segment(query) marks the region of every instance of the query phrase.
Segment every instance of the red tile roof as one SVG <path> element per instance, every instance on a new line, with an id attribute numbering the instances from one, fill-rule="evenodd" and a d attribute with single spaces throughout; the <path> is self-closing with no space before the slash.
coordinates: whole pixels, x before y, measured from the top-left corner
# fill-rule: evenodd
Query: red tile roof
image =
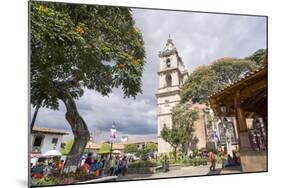
<path id="1" fill-rule="evenodd" d="M 51 128 L 47 128 L 43 127 L 34 126 L 32 130 L 32 133 L 42 133 L 55 134 L 64 135 L 68 135 L 69 133 L 63 130 L 55 129 Z"/>

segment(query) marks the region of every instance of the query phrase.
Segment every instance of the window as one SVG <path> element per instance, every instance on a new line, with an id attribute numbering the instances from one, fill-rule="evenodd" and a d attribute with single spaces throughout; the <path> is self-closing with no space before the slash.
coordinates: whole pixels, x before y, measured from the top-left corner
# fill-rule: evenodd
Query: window
<path id="1" fill-rule="evenodd" d="M 169 100 L 165 100 L 165 105 L 163 106 L 168 107 L 169 107 Z"/>
<path id="2" fill-rule="evenodd" d="M 167 128 L 167 125 L 165 124 L 163 124 L 163 128 Z"/>
<path id="3" fill-rule="evenodd" d="M 58 138 L 52 138 L 53 149 L 56 149 L 58 141 Z"/>
<path id="4" fill-rule="evenodd" d="M 44 136 L 42 135 L 36 135 L 35 134 L 34 139 L 32 150 L 33 152 L 40 153 L 41 151 L 41 147 L 43 142 Z"/>
<path id="5" fill-rule="evenodd" d="M 52 144 L 57 144 L 58 140 L 58 138 L 53 138 L 52 140 Z"/>
<path id="6" fill-rule="evenodd" d="M 35 135 L 34 144 L 33 142 L 33 147 L 40 147 L 42 143 L 44 136 L 40 135 L 36 136 Z"/>
<path id="7" fill-rule="evenodd" d="M 166 75 L 166 87 L 171 87 L 172 85 L 172 79 L 171 75 L 167 74 L 169 75 Z"/>
<path id="8" fill-rule="evenodd" d="M 171 67 L 171 62 L 169 58 L 167 58 L 166 61 L 166 66 L 167 68 Z"/>

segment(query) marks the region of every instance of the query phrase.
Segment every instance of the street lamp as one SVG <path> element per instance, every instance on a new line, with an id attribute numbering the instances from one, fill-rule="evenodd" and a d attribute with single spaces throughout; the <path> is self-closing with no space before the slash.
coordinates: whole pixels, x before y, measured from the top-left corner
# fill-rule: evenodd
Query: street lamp
<path id="1" fill-rule="evenodd" d="M 110 141 L 111 145 L 110 150 L 110 160 L 112 157 L 112 147 L 114 140 L 115 142 L 116 136 L 116 131 L 115 124 L 113 121 L 112 126 L 110 130 Z"/>
<path id="2" fill-rule="evenodd" d="M 220 107 L 221 112 L 225 115 L 227 111 L 227 107 L 223 104 L 221 104 Z"/>

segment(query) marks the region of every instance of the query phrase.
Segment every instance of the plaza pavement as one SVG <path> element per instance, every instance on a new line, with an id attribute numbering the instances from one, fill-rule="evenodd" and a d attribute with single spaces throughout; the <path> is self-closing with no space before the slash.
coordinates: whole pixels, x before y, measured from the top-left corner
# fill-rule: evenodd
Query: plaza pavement
<path id="1" fill-rule="evenodd" d="M 230 167 L 223 169 L 220 166 L 222 165 L 217 165 L 217 167 L 216 171 L 210 171 L 209 169 L 209 165 L 205 166 L 200 166 L 180 167 L 174 167 L 170 168 L 170 171 L 166 172 L 162 172 L 151 174 L 127 174 L 124 176 L 120 175 L 119 177 L 117 176 L 109 176 L 91 180 L 80 182 L 77 184 L 92 183 L 104 182 L 117 181 L 136 180 L 145 179 L 155 179 L 159 178 L 178 177 L 195 176 L 210 175 L 229 174 L 238 173 L 242 173 L 241 168 L 239 167 Z"/>
<path id="2" fill-rule="evenodd" d="M 127 174 L 124 176 L 120 175 L 116 180 L 132 180 L 145 179 L 164 178 L 171 177 L 190 176 L 195 176 L 210 175 L 229 174 L 238 173 L 242 173 L 242 172 L 240 167 L 230 167 L 223 169 L 219 165 L 218 168 L 217 167 L 216 171 L 210 171 L 209 169 L 209 165 L 207 166 L 195 166 L 185 167 L 171 168 L 170 171 L 163 173 L 165 172 L 161 172 L 152 174 Z"/>

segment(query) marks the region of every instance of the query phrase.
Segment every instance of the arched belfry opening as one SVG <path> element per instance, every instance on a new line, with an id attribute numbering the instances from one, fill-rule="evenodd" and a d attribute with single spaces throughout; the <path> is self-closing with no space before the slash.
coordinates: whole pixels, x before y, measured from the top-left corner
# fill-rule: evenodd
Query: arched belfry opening
<path id="1" fill-rule="evenodd" d="M 165 77 L 166 81 L 166 87 L 171 87 L 172 85 L 172 76 L 170 74 L 166 75 L 166 79 Z"/>
<path id="2" fill-rule="evenodd" d="M 171 62 L 170 58 L 167 58 L 166 61 L 166 67 L 169 68 L 171 67 Z"/>

